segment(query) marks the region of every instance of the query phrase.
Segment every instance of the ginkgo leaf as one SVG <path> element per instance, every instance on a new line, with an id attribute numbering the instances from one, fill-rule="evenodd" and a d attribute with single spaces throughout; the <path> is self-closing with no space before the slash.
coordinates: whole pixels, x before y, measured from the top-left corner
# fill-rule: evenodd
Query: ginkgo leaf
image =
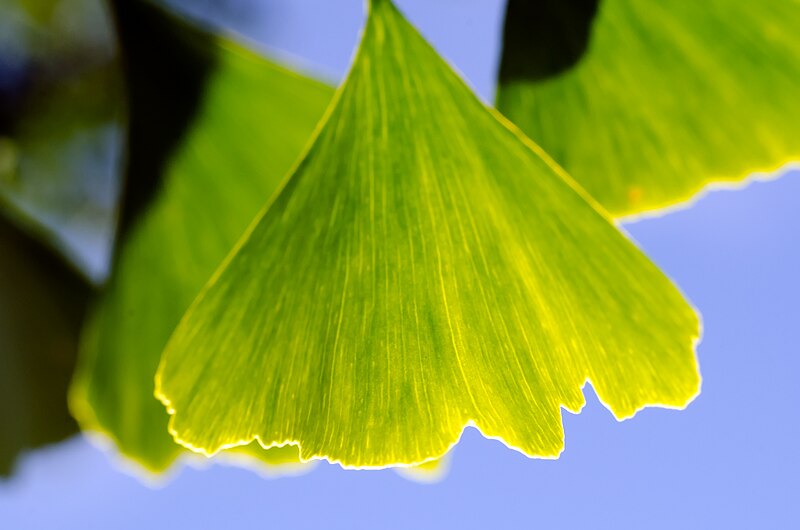
<path id="1" fill-rule="evenodd" d="M 387 0 L 373 0 L 358 56 L 310 150 L 274 199 L 255 221 L 185 315 L 166 347 L 156 380 L 156 392 L 172 416 L 170 428 L 177 441 L 206 455 L 256 439 L 263 445 L 297 443 L 303 459 L 325 458 L 348 467 L 374 467 L 425 462 L 445 454 L 468 424 L 532 456 L 555 457 L 563 448 L 562 407 L 576 412 L 584 402 L 582 388 L 588 379 L 615 416 L 625 419 L 646 405 L 685 406 L 698 392 L 699 376 L 693 347 L 699 333 L 698 317 L 673 284 L 612 224 L 607 215 L 534 144 L 482 103 Z"/>
<path id="2" fill-rule="evenodd" d="M 105 292 L 94 308 L 84 336 L 79 366 L 71 391 L 70 404 L 83 429 L 102 432 L 113 440 L 122 454 L 153 473 L 166 470 L 184 449 L 173 441 L 167 430 L 168 415 L 153 396 L 154 378 L 162 350 L 184 311 L 243 231 L 301 153 L 333 92 L 328 86 L 286 70 L 228 40 L 200 32 L 141 2 L 130 2 L 127 8 L 139 27 L 164 27 L 172 37 L 183 40 L 180 49 L 189 54 L 180 61 L 213 63 L 213 70 L 206 75 L 202 103 L 183 139 L 167 162 L 158 196 L 130 227 Z M 295 463 L 299 461 L 296 447 L 266 451 L 257 446 L 244 452 L 270 464 L 286 464 L 293 454 Z"/>
<path id="3" fill-rule="evenodd" d="M 62 440 L 77 432 L 77 426 L 67 410 L 67 388 L 75 363 L 80 327 L 90 293 L 89 285 L 45 248 L 24 234 L 4 219 L 0 217 L 0 425 L 0 476 L 9 474 L 20 452 Z"/>
<path id="4" fill-rule="evenodd" d="M 800 156 L 800 40 L 796 37 L 800 21 L 800 2 L 793 0 L 744 1 L 725 0 L 654 2 L 646 0 L 573 0 L 565 2 L 509 0 L 497 107 L 545 150 L 613 215 L 622 216 L 663 207 L 688 199 L 711 182 L 738 182 L 754 172 L 773 171 Z M 561 38 L 542 39 L 533 27 L 558 27 Z M 555 45 L 551 52 L 541 46 Z"/>

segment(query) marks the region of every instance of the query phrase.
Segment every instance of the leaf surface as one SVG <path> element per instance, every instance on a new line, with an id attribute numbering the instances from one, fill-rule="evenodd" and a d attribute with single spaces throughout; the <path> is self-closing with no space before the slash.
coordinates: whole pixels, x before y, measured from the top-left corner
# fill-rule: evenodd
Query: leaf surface
<path id="1" fill-rule="evenodd" d="M 113 439 L 122 454 L 153 473 L 167 469 L 184 449 L 173 441 L 167 430 L 168 416 L 153 395 L 153 380 L 162 350 L 182 314 L 301 153 L 333 93 L 330 87 L 286 70 L 224 38 L 213 40 L 203 32 L 191 30 L 144 4 L 132 3 L 129 7 L 143 24 L 156 16 L 160 24 L 172 24 L 171 33 L 185 39 L 184 47 L 207 57 L 201 62 L 215 65 L 207 76 L 201 105 L 179 144 L 167 160 L 159 192 L 131 226 L 117 258 L 115 270 L 101 299 L 94 308 L 84 336 L 79 367 L 71 392 L 71 407 L 84 429 L 101 432 Z M 297 448 L 289 447 L 267 451 L 257 447 L 242 450 L 270 464 L 285 464 L 292 457 L 298 462 Z"/>
<path id="2" fill-rule="evenodd" d="M 497 108 L 540 145 L 594 197 L 616 217 L 665 207 L 688 199 L 711 182 L 738 182 L 754 172 L 774 171 L 800 156 L 800 42 L 796 33 L 800 23 L 800 2 L 789 0 L 753 2 L 726 0 L 656 2 L 641 0 L 573 0 L 568 2 L 509 0 Z M 559 28 L 554 39 L 537 38 L 542 25 Z"/>
<path id="3" fill-rule="evenodd" d="M 352 468 L 422 463 L 443 455 L 470 423 L 531 456 L 554 457 L 563 449 L 562 407 L 576 412 L 584 402 L 582 387 L 588 379 L 617 418 L 629 417 L 645 405 L 685 406 L 698 392 L 699 379 L 693 346 L 700 332 L 697 315 L 670 281 L 611 223 L 607 215 L 538 148 L 492 110 L 486 108 L 387 0 L 374 0 L 355 63 L 312 147 L 270 205 L 263 211 L 185 315 L 166 348 L 156 381 L 156 392 L 173 416 L 169 427 L 180 443 L 207 454 L 258 439 L 262 445 L 298 443 L 302 459 L 326 458 Z"/>

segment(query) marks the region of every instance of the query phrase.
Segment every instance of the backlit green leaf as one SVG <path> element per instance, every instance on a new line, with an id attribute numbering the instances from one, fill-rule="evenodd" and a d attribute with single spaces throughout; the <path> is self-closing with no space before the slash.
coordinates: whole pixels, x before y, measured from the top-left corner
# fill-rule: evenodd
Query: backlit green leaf
<path id="1" fill-rule="evenodd" d="M 698 317 L 671 282 L 613 225 L 606 214 L 539 149 L 493 111 L 485 107 L 387 0 L 374 0 L 358 56 L 311 149 L 184 316 L 167 346 L 156 380 L 156 392 L 173 416 L 169 427 L 179 442 L 206 455 L 257 439 L 265 446 L 294 442 L 305 459 L 324 458 L 357 468 L 419 463 L 444 455 L 468 424 L 532 456 L 555 457 L 563 448 L 562 407 L 576 412 L 585 403 L 581 388 L 588 379 L 615 416 L 625 419 L 646 405 L 684 406 L 698 392 L 699 378 L 693 347 L 699 332 Z"/>
<path id="2" fill-rule="evenodd" d="M 82 348 L 79 368 L 71 393 L 71 406 L 83 429 L 102 432 L 113 439 L 123 455 L 151 471 L 164 471 L 184 450 L 167 433 L 168 416 L 153 395 L 153 380 L 162 350 L 183 312 L 301 153 L 332 94 L 331 88 L 286 70 L 223 38 L 211 42 L 208 36 L 181 26 L 171 30 L 196 52 L 206 54 L 214 69 L 208 76 L 202 103 L 178 149 L 167 163 L 160 194 L 132 226 L 121 248 L 113 275 L 102 298 L 93 310 Z M 243 451 L 273 465 L 299 461 L 296 447 L 265 451 L 256 446 Z M 164 14 L 136 2 L 146 16 L 163 18 Z"/>
<path id="3" fill-rule="evenodd" d="M 793 0 L 742 1 L 738 0 L 674 0 L 668 3 L 639 0 L 571 0 L 566 2 L 509 0 L 497 107 L 542 147 L 594 197 L 614 215 L 621 216 L 664 207 L 687 199 L 711 182 L 739 181 L 755 171 L 773 171 L 800 156 L 800 41 L 797 36 L 800 25 L 800 2 Z M 554 33 L 536 32 L 543 27 L 558 28 Z"/>

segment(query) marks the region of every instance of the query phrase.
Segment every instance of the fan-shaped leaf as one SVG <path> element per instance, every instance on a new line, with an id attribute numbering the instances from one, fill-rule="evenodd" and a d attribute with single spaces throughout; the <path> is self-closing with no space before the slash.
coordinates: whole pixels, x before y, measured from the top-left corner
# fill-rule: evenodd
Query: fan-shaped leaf
<path id="1" fill-rule="evenodd" d="M 693 347 L 699 331 L 696 314 L 666 277 L 612 225 L 606 214 L 535 145 L 481 103 L 387 0 L 375 0 L 356 61 L 310 151 L 187 312 L 167 346 L 157 378 L 157 393 L 173 416 L 170 428 L 180 443 L 208 454 L 257 439 L 264 445 L 298 443 L 303 459 L 324 457 L 347 466 L 370 467 L 423 462 L 443 455 L 469 423 L 530 455 L 553 457 L 564 447 L 560 407 L 575 411 L 585 403 L 581 388 L 588 379 L 616 417 L 628 417 L 645 405 L 683 406 L 697 393 L 699 381 Z"/>

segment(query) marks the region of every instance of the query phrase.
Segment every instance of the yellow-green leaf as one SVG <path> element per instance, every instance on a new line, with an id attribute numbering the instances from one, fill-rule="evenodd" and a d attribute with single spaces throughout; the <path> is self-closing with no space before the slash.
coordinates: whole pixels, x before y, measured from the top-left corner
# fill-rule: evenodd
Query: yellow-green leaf
<path id="1" fill-rule="evenodd" d="M 584 402 L 582 387 L 588 379 L 615 416 L 625 419 L 646 405 L 685 406 L 698 391 L 699 379 L 693 347 L 699 332 L 697 315 L 670 281 L 614 226 L 605 213 L 539 149 L 493 111 L 486 108 L 387 0 L 374 0 L 358 56 L 312 147 L 281 190 L 255 222 L 182 319 L 165 350 L 156 380 L 156 392 L 173 416 L 169 427 L 180 443 L 207 454 L 257 439 L 264 445 L 297 443 L 303 459 L 325 458 L 354 468 L 419 463 L 444 455 L 468 424 L 532 456 L 555 457 L 563 448 L 562 407 L 576 412 Z"/>
<path id="2" fill-rule="evenodd" d="M 161 352 L 183 312 L 292 165 L 308 141 L 333 92 L 329 87 L 284 69 L 223 38 L 216 39 L 179 24 L 142 3 L 130 3 L 131 16 L 157 17 L 161 24 L 172 24 L 172 34 L 183 39 L 184 46 L 206 57 L 215 69 L 208 74 L 202 104 L 183 140 L 167 164 L 159 195 L 131 227 L 117 257 L 115 271 L 94 310 L 84 335 L 78 372 L 71 391 L 71 407 L 83 429 L 98 431 L 113 439 L 122 454 L 154 473 L 165 470 L 184 449 L 173 442 L 167 430 L 168 415 L 153 396 L 154 378 Z M 296 447 L 266 451 L 249 447 L 245 452 L 271 464 L 285 464 L 289 455 L 299 462 Z"/>
<path id="3" fill-rule="evenodd" d="M 800 40 L 796 37 L 800 26 L 800 2 L 793 0 L 742 1 L 738 0 L 675 0 L 667 3 L 642 0 L 575 0 L 562 3 L 509 0 L 501 81 L 497 99 L 498 108 L 542 147 L 595 198 L 617 217 L 657 209 L 688 199 L 711 182 L 738 182 L 754 172 L 773 171 L 800 156 Z M 541 40 L 532 29 L 544 17 L 570 39 Z M 599 4 L 597 14 L 587 27 L 585 15 L 592 15 L 592 4 Z M 539 49 L 545 44 L 560 45 L 551 50 Z M 588 29 L 586 53 L 580 51 Z"/>

